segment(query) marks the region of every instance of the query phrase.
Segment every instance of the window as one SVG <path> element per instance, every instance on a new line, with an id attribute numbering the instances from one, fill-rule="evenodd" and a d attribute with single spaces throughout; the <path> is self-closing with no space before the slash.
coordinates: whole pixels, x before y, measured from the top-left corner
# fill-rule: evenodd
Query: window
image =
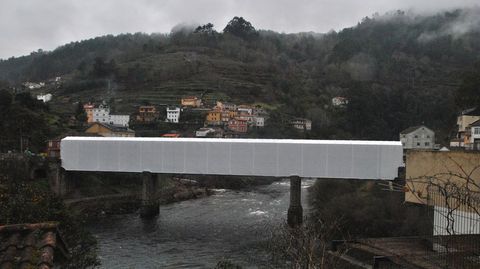
<path id="1" fill-rule="evenodd" d="M 480 134 L 480 128 L 476 127 L 478 128 L 474 128 L 474 134 L 476 135 Z"/>
<path id="2" fill-rule="evenodd" d="M 421 143 L 417 142 L 417 146 L 420 146 L 420 144 Z"/>
<path id="3" fill-rule="evenodd" d="M 425 146 L 430 146 L 430 143 L 429 142 L 425 142 Z"/>
<path id="4" fill-rule="evenodd" d="M 418 138 L 418 135 L 415 135 L 414 138 Z"/>

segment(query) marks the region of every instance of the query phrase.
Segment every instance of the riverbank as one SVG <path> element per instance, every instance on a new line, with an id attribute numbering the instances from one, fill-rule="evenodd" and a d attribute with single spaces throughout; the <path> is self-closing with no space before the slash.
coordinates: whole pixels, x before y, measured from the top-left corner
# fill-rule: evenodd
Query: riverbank
<path id="1" fill-rule="evenodd" d="M 82 188 L 82 192 L 76 192 L 70 199 L 65 199 L 65 203 L 73 213 L 80 216 L 88 222 L 112 215 L 135 213 L 139 210 L 141 201 L 141 192 L 139 184 L 130 184 L 123 186 L 122 184 L 116 185 L 111 183 L 107 184 L 101 184 L 94 190 L 87 189 L 83 183 Z M 173 177 L 172 179 L 166 179 L 161 182 L 159 197 L 160 205 L 164 205 L 194 199 L 204 198 L 212 194 L 214 189 L 219 189 L 242 190 L 247 191 L 252 190 L 255 186 L 268 185 L 281 179 L 264 177 L 260 178 L 246 177 L 200 176 Z M 89 196 L 82 195 L 82 193 L 100 193 L 101 189 L 105 189 L 105 194 L 101 195 Z M 111 193 L 113 188 L 118 193 Z"/>

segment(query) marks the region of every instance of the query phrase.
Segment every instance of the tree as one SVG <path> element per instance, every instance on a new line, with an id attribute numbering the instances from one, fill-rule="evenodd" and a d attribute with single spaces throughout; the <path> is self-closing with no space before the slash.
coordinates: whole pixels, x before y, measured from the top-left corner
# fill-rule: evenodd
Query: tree
<path id="1" fill-rule="evenodd" d="M 75 114 L 76 114 L 75 117 L 79 122 L 83 123 L 87 121 L 87 116 L 83 107 L 83 103 L 82 102 L 78 102 L 78 103 Z"/>
<path id="2" fill-rule="evenodd" d="M 0 90 L 0 110 L 4 109 L 9 108 L 12 102 L 12 96 L 8 91 L 3 89 L 4 90 Z"/>
<path id="3" fill-rule="evenodd" d="M 258 33 L 252 25 L 242 17 L 234 17 L 227 25 L 224 29 L 223 31 L 224 33 L 228 33 L 241 38 L 245 40 L 251 40 L 259 36 Z"/>
<path id="4" fill-rule="evenodd" d="M 480 62 L 477 62 L 472 69 L 465 73 L 461 84 L 456 93 L 456 101 L 457 105 L 464 109 L 469 107 L 480 106 Z"/>
<path id="5" fill-rule="evenodd" d="M 217 32 L 213 29 L 214 25 L 212 23 L 208 23 L 202 26 L 198 26 L 194 31 L 194 33 L 200 33 L 213 34 Z"/>

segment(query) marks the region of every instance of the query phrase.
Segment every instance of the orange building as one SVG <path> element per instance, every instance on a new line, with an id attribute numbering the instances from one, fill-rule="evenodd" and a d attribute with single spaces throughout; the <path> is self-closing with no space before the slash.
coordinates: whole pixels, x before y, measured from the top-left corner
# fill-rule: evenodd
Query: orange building
<path id="1" fill-rule="evenodd" d="M 206 122 L 207 124 L 214 125 L 218 125 L 222 123 L 222 111 L 218 110 L 212 110 L 207 113 Z"/>

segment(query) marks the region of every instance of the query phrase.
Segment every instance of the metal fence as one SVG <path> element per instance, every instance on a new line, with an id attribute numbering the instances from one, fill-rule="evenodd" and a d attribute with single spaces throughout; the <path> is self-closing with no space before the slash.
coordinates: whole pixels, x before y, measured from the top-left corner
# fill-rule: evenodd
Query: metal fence
<path id="1" fill-rule="evenodd" d="M 428 258 L 432 264 L 436 265 L 440 268 L 480 268 L 480 214 L 478 210 L 480 209 L 480 193 L 468 191 L 466 188 L 429 186 L 428 191 L 428 202 L 430 218 L 433 222 L 433 235 L 426 238 L 429 243 Z"/>

